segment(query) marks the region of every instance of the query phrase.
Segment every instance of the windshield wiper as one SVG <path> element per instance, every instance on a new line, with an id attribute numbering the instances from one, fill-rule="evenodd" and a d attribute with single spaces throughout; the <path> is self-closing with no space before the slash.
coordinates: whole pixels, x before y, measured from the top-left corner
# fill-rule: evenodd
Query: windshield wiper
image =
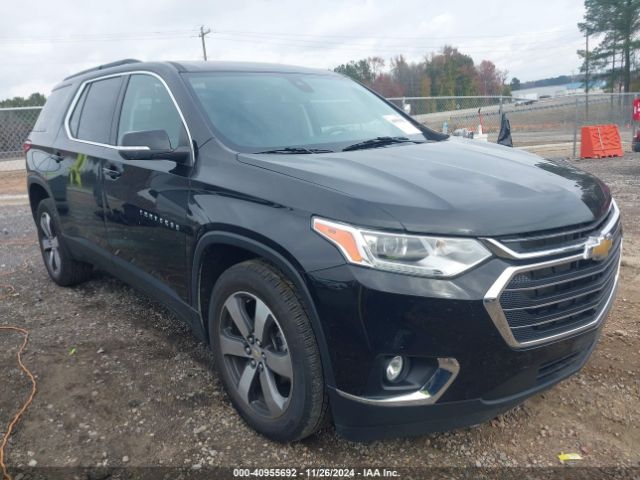
<path id="1" fill-rule="evenodd" d="M 318 149 L 299 147 L 285 147 L 287 148 L 276 149 L 258 152 L 254 152 L 257 154 L 307 154 L 326 153 L 330 153 L 334 151 L 326 149 Z"/>
<path id="2" fill-rule="evenodd" d="M 392 144 L 403 143 L 425 143 L 418 140 L 412 140 L 406 137 L 402 137 L 380 136 L 350 145 L 344 148 L 343 147 L 343 151 L 358 150 L 363 149 L 380 147 Z"/>

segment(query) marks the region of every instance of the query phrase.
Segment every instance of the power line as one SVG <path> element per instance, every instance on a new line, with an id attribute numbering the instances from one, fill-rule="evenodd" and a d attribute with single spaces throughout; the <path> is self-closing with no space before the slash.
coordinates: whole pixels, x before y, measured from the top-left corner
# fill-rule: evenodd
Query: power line
<path id="1" fill-rule="evenodd" d="M 126 38 L 144 36 L 164 35 L 187 34 L 187 33 L 194 34 L 198 31 L 192 27 L 191 29 L 167 30 L 156 30 L 152 31 L 131 33 L 132 32 L 115 32 L 93 33 L 79 33 L 63 35 L 45 35 L 47 34 L 33 36 L 29 35 L 0 35 L 0 40 L 48 40 L 59 39 L 68 40 L 77 39 L 86 40 L 108 38 Z"/>
<path id="2" fill-rule="evenodd" d="M 361 51 L 365 50 L 369 51 L 385 53 L 396 53 L 422 51 L 436 50 L 442 48 L 443 44 L 419 45 L 414 44 L 410 45 L 403 44 L 389 45 L 366 44 L 349 42 L 333 42 L 297 39 L 293 40 L 265 38 L 257 36 L 240 36 L 236 39 L 234 35 L 218 33 L 217 35 L 220 40 L 232 42 L 266 43 L 269 44 L 297 48 L 318 46 L 319 47 L 340 47 L 341 50 L 352 51 Z M 557 45 L 547 46 L 528 47 L 529 43 L 517 44 L 511 43 L 500 46 L 485 44 L 453 45 L 464 53 L 467 52 L 488 52 L 507 53 L 515 50 L 513 49 L 531 51 L 550 51 L 566 47 L 566 43 L 556 44 Z"/>
<path id="3" fill-rule="evenodd" d="M 374 48 L 381 49 L 379 48 L 425 49 L 441 48 L 444 43 L 425 45 L 418 45 L 414 43 L 410 45 L 402 44 L 393 44 L 383 43 L 382 45 L 369 43 L 359 43 L 353 42 L 321 40 L 317 39 L 287 38 L 284 34 L 274 38 L 271 34 L 251 33 L 232 33 L 214 32 L 218 37 L 229 38 L 239 37 L 238 42 L 242 38 L 255 39 L 261 42 L 268 42 L 276 44 L 308 46 L 311 45 L 319 45 L 323 46 L 336 45 L 343 47 L 361 47 L 369 49 Z M 505 45 L 496 45 L 496 41 L 489 43 L 484 43 L 462 44 L 456 43 L 457 48 L 482 49 L 490 49 L 494 51 L 500 48 L 510 52 L 514 46 L 527 46 L 532 43 L 529 39 L 518 42 L 511 41 L 507 42 L 500 42 Z M 563 36 L 552 39 L 546 39 L 542 42 L 553 42 L 557 43 L 561 39 L 568 39 L 575 35 L 565 33 Z M 376 41 L 385 37 L 356 37 L 362 40 L 371 39 Z M 438 38 L 442 42 L 447 43 L 448 38 Z M 538 49 L 546 49 L 550 47 L 538 47 Z M 535 43 L 539 45 L 541 43 L 538 39 Z"/>
<path id="4" fill-rule="evenodd" d="M 450 39 L 457 38 L 480 39 L 507 39 L 515 37 L 521 37 L 547 35 L 557 35 L 564 32 L 579 33 L 573 29 L 563 29 L 535 32 L 524 32 L 517 34 L 489 35 L 449 35 L 445 37 L 415 36 L 401 36 L 377 35 L 373 36 L 349 34 L 320 34 L 288 33 L 245 31 L 223 30 L 213 32 L 208 28 L 204 34 L 214 33 L 218 35 L 252 37 L 258 38 L 271 37 L 275 40 L 328 44 L 341 44 L 345 42 L 328 41 L 327 38 L 350 38 L 364 40 L 372 39 L 377 41 L 386 40 L 436 40 L 446 42 Z M 198 31 L 193 29 L 187 30 L 163 30 L 133 33 L 127 32 L 118 33 L 114 32 L 97 34 L 72 34 L 64 36 L 57 35 L 53 36 L 39 35 L 34 37 L 26 36 L 0 36 L 0 44 L 6 44 L 5 41 L 14 41 L 23 44 L 56 43 L 70 43 L 94 41 L 115 41 L 176 38 L 187 38 L 191 36 L 203 37 L 204 25 Z M 561 38 L 568 35 L 565 33 Z M 508 43 L 513 44 L 513 40 Z"/>
<path id="5" fill-rule="evenodd" d="M 368 38 L 409 40 L 418 39 L 430 39 L 439 40 L 443 37 L 431 37 L 423 35 L 411 36 L 401 36 L 379 35 L 373 36 L 353 34 L 315 34 L 287 32 L 289 33 L 251 31 L 233 30 L 217 30 L 213 33 L 246 34 L 252 34 L 269 36 L 290 37 L 349 38 Z M 536 31 L 522 32 L 514 34 L 482 35 L 469 34 L 467 35 L 446 35 L 447 38 L 503 38 L 527 36 L 536 36 L 552 34 L 556 34 L 564 32 L 572 32 L 579 33 L 575 28 L 560 29 L 543 31 Z"/>
<path id="6" fill-rule="evenodd" d="M 165 40 L 183 38 L 192 38 L 196 36 L 192 34 L 190 35 L 176 35 L 154 36 L 140 36 L 95 38 L 81 39 L 63 39 L 65 38 L 51 39 L 15 40 L 5 42 L 0 38 L 0 46 L 17 46 L 32 45 L 55 44 L 78 44 L 92 42 L 117 42 L 137 40 Z"/>

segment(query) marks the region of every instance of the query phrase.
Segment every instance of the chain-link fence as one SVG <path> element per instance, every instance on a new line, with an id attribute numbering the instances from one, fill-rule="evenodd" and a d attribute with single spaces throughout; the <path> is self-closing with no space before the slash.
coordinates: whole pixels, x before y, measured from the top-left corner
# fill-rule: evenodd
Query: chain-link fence
<path id="1" fill-rule="evenodd" d="M 0 108 L 0 160 L 18 158 L 22 156 L 22 146 L 24 141 L 35 124 L 42 107 L 17 107 L 15 108 Z"/>
<path id="2" fill-rule="evenodd" d="M 564 157 L 575 157 L 579 155 L 581 127 L 585 125 L 608 124 L 616 124 L 619 128 L 625 150 L 630 151 L 632 138 L 635 128 L 632 118 L 633 99 L 640 94 L 579 94 L 548 98 L 541 98 L 506 96 L 482 97 L 419 97 L 393 98 L 389 99 L 409 112 L 419 121 L 433 129 L 450 133 L 466 130 L 476 132 L 481 123 L 483 133 L 487 134 L 489 142 L 496 142 L 500 129 L 502 112 L 506 113 L 511 125 L 512 139 L 515 147 L 522 147 L 545 156 Z"/>
<path id="3" fill-rule="evenodd" d="M 477 133 L 479 124 L 490 142 L 496 142 L 500 130 L 501 112 L 506 113 L 511 125 L 511 132 L 514 146 L 528 149 L 545 156 L 572 157 L 579 155 L 581 126 L 585 125 L 604 124 L 618 124 L 625 150 L 629 152 L 635 127 L 632 117 L 633 99 L 640 94 L 612 94 L 568 95 L 559 97 L 534 99 L 529 97 L 503 96 L 484 97 L 480 96 L 452 97 L 409 97 L 388 99 L 410 112 L 418 121 L 436 130 L 452 133 L 466 129 Z M 17 108 L 0 108 L 0 160 L 22 157 L 22 144 L 35 123 L 42 107 L 21 107 Z"/>

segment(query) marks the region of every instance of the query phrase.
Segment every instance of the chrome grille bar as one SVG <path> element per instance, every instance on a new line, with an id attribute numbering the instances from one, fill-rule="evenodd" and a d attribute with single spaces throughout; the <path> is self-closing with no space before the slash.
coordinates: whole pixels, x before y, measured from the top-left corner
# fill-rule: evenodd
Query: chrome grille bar
<path id="1" fill-rule="evenodd" d="M 504 242 L 493 238 L 481 238 L 485 245 L 498 256 L 505 258 L 520 260 L 534 259 L 572 253 L 584 249 L 586 242 L 586 237 L 582 242 L 555 248 L 525 252 L 518 252 L 505 245 Z M 608 215 L 606 223 L 601 230 L 593 230 L 594 233 L 607 232 L 612 232 L 618 225 L 620 215 L 618 206 L 613 199 L 611 207 L 613 213 Z"/>
<path id="2" fill-rule="evenodd" d="M 572 276 L 572 273 L 563 273 L 562 275 L 558 275 L 553 281 L 549 282 L 545 279 L 539 279 L 535 281 L 530 281 L 524 286 L 515 286 L 508 289 L 510 291 L 522 291 L 536 289 L 558 285 L 572 281 L 586 278 L 590 276 L 597 275 L 610 268 L 613 263 L 615 263 L 615 255 L 612 254 L 610 260 L 606 261 L 601 264 L 595 265 L 591 268 L 580 271 L 579 275 Z M 620 244 L 619 242 L 614 251 L 615 252 L 619 251 Z M 582 254 L 577 260 L 583 260 Z M 564 258 L 562 263 L 567 263 Z"/>
<path id="3" fill-rule="evenodd" d="M 610 217 L 614 210 L 612 201 L 612 205 L 604 218 L 596 221 L 584 227 L 566 230 L 560 230 L 553 233 L 525 236 L 514 238 L 505 238 L 501 239 L 501 243 L 509 243 L 528 242 L 549 239 L 571 235 L 593 232 L 602 230 L 605 223 Z"/>

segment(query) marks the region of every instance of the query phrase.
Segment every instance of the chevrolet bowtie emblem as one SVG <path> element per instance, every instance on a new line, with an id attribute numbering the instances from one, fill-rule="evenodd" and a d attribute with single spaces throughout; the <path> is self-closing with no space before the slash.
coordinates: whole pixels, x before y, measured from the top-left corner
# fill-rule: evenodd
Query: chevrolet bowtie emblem
<path id="1" fill-rule="evenodd" d="M 597 261 L 601 261 L 607 258 L 610 252 L 613 242 L 612 236 L 610 233 L 603 236 L 590 236 L 585 244 L 584 255 L 583 253 L 585 259 L 592 259 Z"/>

